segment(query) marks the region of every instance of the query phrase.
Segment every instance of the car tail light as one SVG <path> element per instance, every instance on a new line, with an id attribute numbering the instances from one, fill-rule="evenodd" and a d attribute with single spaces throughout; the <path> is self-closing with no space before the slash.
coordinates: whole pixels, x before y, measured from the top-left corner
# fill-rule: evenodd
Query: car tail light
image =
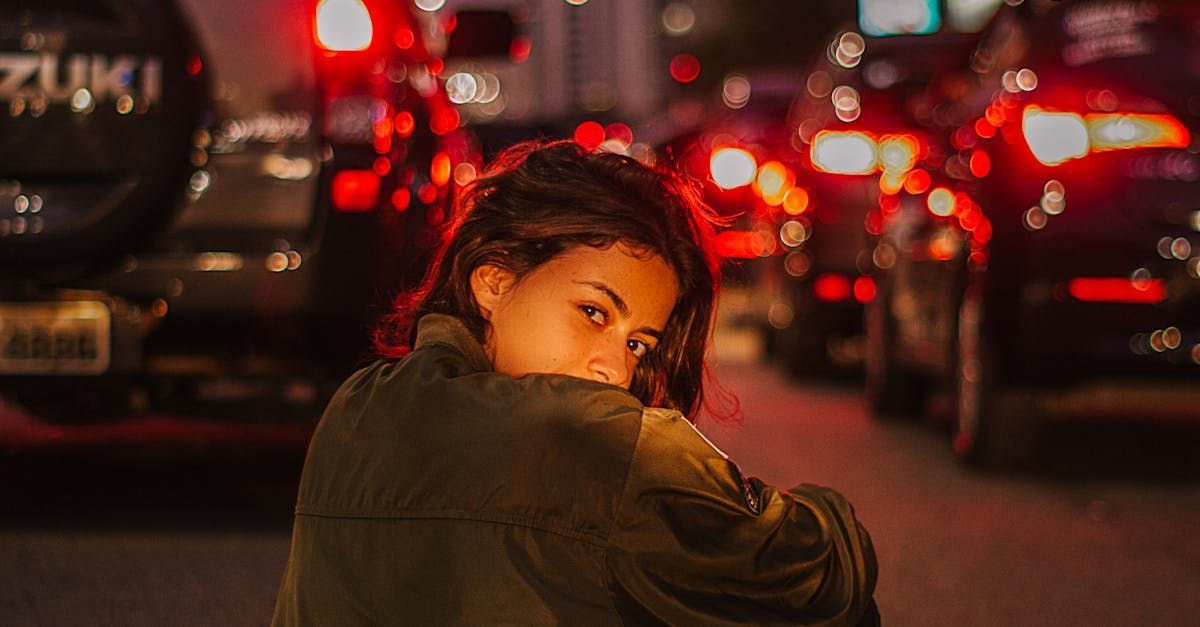
<path id="1" fill-rule="evenodd" d="M 712 154 L 710 160 L 710 172 L 715 184 L 724 189 L 731 189 L 750 184 L 755 178 L 757 171 L 757 162 L 751 154 L 743 149 L 726 147 L 715 150 Z"/>
<path id="2" fill-rule="evenodd" d="M 1087 126 L 1082 116 L 1074 113 L 1054 112 L 1046 111 L 1034 106 L 1026 107 L 1023 116 L 1022 130 L 1027 143 L 1037 160 L 1046 165 L 1056 165 L 1071 159 L 1082 157 L 1088 153 L 1089 143 Z"/>
<path id="3" fill-rule="evenodd" d="M 1161 279 L 1136 280 L 1118 277 L 1076 278 L 1068 282 L 1068 293 L 1077 300 L 1087 302 L 1109 302 L 1149 304 L 1158 303 L 1166 299 L 1165 286 Z"/>
<path id="4" fill-rule="evenodd" d="M 1179 120 L 1170 115 L 1162 114 L 1091 114 L 1086 117 L 1088 125 L 1092 151 L 1155 147 L 1178 148 L 1187 147 L 1190 140 L 1189 133 Z"/>
<path id="5" fill-rule="evenodd" d="M 334 208 L 341 212 L 365 212 L 374 209 L 377 204 L 380 186 L 380 177 L 372 170 L 343 170 L 334 175 L 332 182 L 331 198 Z"/>
<path id="6" fill-rule="evenodd" d="M 769 256 L 775 252 L 775 242 L 772 234 L 762 231 L 726 230 L 718 233 L 715 242 L 716 252 L 721 256 L 727 258 L 741 258 L 746 259 Z"/>
<path id="7" fill-rule="evenodd" d="M 814 138 L 811 146 L 810 155 L 813 164 L 818 170 L 838 174 L 869 174 L 875 171 L 878 161 L 878 146 L 873 138 L 862 132 L 820 131 Z"/>
<path id="8" fill-rule="evenodd" d="M 1023 113 L 1022 130 L 1028 146 L 1041 163 L 1052 166 L 1095 152 L 1137 148 L 1184 148 L 1190 143 L 1190 134 L 1179 120 L 1168 114 L 1092 113 L 1082 116 L 1076 113 L 1048 111 L 1035 106 L 1028 106 Z"/>
<path id="9" fill-rule="evenodd" d="M 819 300 L 827 302 L 842 302 L 850 299 L 853 292 L 851 281 L 844 275 L 833 273 L 819 275 L 814 281 L 813 290 L 815 295 Z"/>
<path id="10" fill-rule="evenodd" d="M 877 293 L 877 287 L 873 278 L 868 276 L 860 276 L 854 280 L 853 288 L 854 296 L 857 301 L 863 304 L 867 304 L 873 300 Z"/>
<path id="11" fill-rule="evenodd" d="M 317 43 L 327 50 L 336 52 L 365 50 L 370 46 L 373 36 L 373 26 L 370 14 L 362 0 L 320 0 L 316 8 L 314 35 Z"/>

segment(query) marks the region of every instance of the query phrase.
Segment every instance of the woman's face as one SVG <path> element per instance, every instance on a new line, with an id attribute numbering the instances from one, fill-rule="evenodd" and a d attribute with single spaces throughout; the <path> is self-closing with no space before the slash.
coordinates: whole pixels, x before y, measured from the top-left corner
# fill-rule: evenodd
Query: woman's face
<path id="1" fill-rule="evenodd" d="M 639 254 L 621 243 L 602 249 L 586 246 L 576 246 L 526 274 L 519 282 L 510 271 L 486 264 L 472 272 L 471 285 L 484 317 L 490 322 L 491 329 L 484 347 L 496 370 L 516 378 L 531 373 L 563 374 L 629 388 L 636 364 L 647 352 L 655 350 L 679 294 L 675 272 L 657 255 Z"/>

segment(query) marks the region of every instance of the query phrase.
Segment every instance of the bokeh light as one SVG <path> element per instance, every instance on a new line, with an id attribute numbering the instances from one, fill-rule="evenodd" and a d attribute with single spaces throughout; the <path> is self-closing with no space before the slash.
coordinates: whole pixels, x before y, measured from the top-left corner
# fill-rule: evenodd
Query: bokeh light
<path id="1" fill-rule="evenodd" d="M 732 189 L 750 184 L 754 180 L 757 169 L 756 159 L 748 152 L 738 148 L 727 147 L 715 150 L 710 159 L 710 171 L 713 181 L 720 187 L 727 189 Z"/>

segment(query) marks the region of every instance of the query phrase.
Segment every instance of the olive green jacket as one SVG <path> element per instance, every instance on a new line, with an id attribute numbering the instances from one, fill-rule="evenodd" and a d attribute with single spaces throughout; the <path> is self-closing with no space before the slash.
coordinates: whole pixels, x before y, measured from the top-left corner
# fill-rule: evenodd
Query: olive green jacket
<path id="1" fill-rule="evenodd" d="M 676 411 L 645 407 L 622 388 L 561 375 L 533 375 L 516 379 L 494 372 L 480 345 L 456 318 L 430 314 L 420 321 L 414 352 L 397 362 L 380 361 L 352 375 L 331 401 L 312 439 L 300 484 L 291 549 L 274 613 L 274 625 L 412 624 L 417 625 L 566 624 L 854 624 L 867 608 L 877 576 L 872 543 L 845 499 L 831 490 L 805 484 L 785 493 L 748 478 Z"/>

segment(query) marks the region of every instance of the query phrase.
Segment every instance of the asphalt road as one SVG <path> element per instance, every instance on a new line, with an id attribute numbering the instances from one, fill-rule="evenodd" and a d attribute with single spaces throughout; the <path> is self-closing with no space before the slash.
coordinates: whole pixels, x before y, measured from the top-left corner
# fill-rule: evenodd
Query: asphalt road
<path id="1" fill-rule="evenodd" d="M 946 431 L 929 422 L 875 423 L 868 417 L 856 386 L 849 382 L 794 383 L 759 365 L 727 363 L 715 369 L 721 381 L 741 398 L 744 422 L 740 429 L 704 422 L 701 428 L 749 473 L 782 487 L 805 481 L 834 486 L 848 495 L 873 536 L 881 565 L 877 599 L 887 625 L 1190 625 L 1200 613 L 1200 469 L 1195 453 L 1198 431 L 1194 428 L 1146 428 L 1124 425 L 1071 425 L 1053 432 L 1045 463 L 1019 474 L 966 472 L 951 459 Z M 288 545 L 292 496 L 303 455 L 302 440 L 285 431 L 207 427 L 189 432 L 186 423 L 152 417 L 131 431 L 46 432 L 43 444 L 14 444 L 12 418 L 0 427 L 0 625 L 260 625 L 268 622 Z"/>

